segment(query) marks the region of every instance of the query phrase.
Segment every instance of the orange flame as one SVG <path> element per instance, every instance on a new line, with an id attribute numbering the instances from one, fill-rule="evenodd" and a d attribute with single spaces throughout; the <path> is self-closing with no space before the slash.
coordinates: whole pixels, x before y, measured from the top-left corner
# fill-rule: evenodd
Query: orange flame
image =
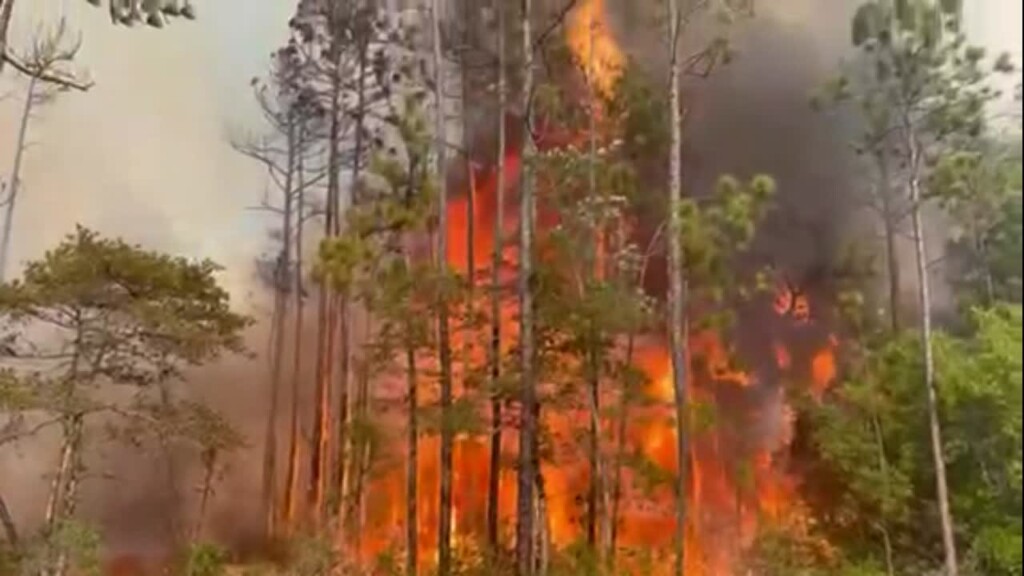
<path id="1" fill-rule="evenodd" d="M 730 348 L 718 333 L 705 331 L 693 334 L 689 343 L 692 368 L 688 374 L 691 405 L 711 407 L 710 423 L 695 425 L 689 453 L 690 484 L 687 499 L 690 513 L 686 532 L 687 574 L 715 576 L 732 575 L 743 550 L 756 535 L 759 522 L 778 518 L 796 502 L 795 483 L 776 460 L 776 453 L 787 446 L 792 434 L 792 411 L 786 406 L 781 387 L 773 400 L 742 409 L 732 406 L 736 398 L 757 397 L 758 381 L 754 374 L 735 369 Z M 660 477 L 678 473 L 669 351 L 657 337 L 638 339 L 633 361 L 649 378 L 648 395 L 654 401 L 631 409 L 624 439 L 603 434 L 602 444 L 611 448 L 620 439 L 625 453 L 641 457 L 649 466 L 621 468 L 623 486 L 617 546 L 621 549 L 639 549 L 654 553 L 654 574 L 668 573 L 675 522 L 672 489 Z M 584 500 L 590 482 L 587 456 L 577 439 L 587 415 L 581 410 L 544 411 L 542 418 L 554 446 L 552 458 L 541 466 L 546 498 L 547 524 L 553 546 L 565 547 L 583 536 Z M 449 202 L 449 264 L 458 271 L 468 270 L 468 242 L 473 244 L 477 271 L 490 271 L 495 227 L 513 234 L 516 228 L 515 210 L 506 210 L 507 222 L 495 222 L 497 175 L 492 171 L 472 174 L 475 214 L 467 214 L 465 196 Z M 456 441 L 453 477 L 455 545 L 470 547 L 481 540 L 484 530 L 489 462 L 486 436 L 463 435 Z M 591 82 L 606 95 L 610 92 L 626 61 L 607 25 L 604 0 L 582 0 L 568 19 L 567 41 Z M 366 559 L 391 547 L 401 549 L 405 520 L 405 463 L 398 460 L 376 470 L 367 495 L 369 512 L 360 551 Z M 437 543 L 438 439 L 432 436 L 420 439 L 417 474 L 420 493 L 418 504 L 420 558 L 428 562 Z M 797 355 L 780 340 L 771 344 L 779 371 L 805 370 L 815 395 L 820 395 L 836 377 L 835 354 L 838 343 L 834 338 L 809 358 Z M 775 303 L 778 314 L 799 324 L 810 323 L 810 305 L 805 296 L 781 289 Z M 505 466 L 500 473 L 499 518 L 509 535 L 515 507 L 515 470 Z M 515 306 L 507 305 L 501 311 L 503 354 L 511 353 L 518 335 Z M 520 170 L 520 158 L 511 150 L 505 159 L 508 194 L 511 198 Z M 461 329 L 453 332 L 457 350 L 465 343 L 487 341 L 486 328 L 477 335 Z M 505 459 L 516 458 L 518 439 L 510 425 L 502 438 Z M 481 345 L 461 358 L 478 365 L 484 360 Z M 474 237 L 466 239 L 469 217 L 474 218 Z M 514 246 L 508 246 L 506 261 L 515 263 Z M 467 369 L 457 364 L 454 375 L 461 380 Z M 616 396 L 610 393 L 605 405 L 616 403 Z"/>
<path id="2" fill-rule="evenodd" d="M 603 95 L 609 95 L 624 66 L 625 58 L 613 36 L 606 16 L 604 0 L 584 0 L 579 3 L 567 19 L 566 38 L 568 46 L 584 69 L 587 77 Z"/>

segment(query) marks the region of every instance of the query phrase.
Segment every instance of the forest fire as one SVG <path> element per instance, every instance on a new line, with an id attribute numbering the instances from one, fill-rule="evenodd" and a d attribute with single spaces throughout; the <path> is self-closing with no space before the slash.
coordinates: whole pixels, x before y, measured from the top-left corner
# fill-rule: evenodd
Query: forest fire
<path id="1" fill-rule="evenodd" d="M 737 559 L 755 535 L 760 522 L 780 518 L 795 500 L 795 481 L 777 460 L 790 442 L 792 422 L 778 380 L 778 373 L 799 375 L 816 395 L 824 391 L 835 376 L 834 351 L 837 344 L 834 337 L 809 355 L 790 349 L 785 341 L 768 342 L 776 361 L 774 382 L 755 370 L 735 369 L 732 351 L 720 333 L 704 331 L 691 334 L 689 350 L 691 402 L 697 414 L 708 413 L 707 422 L 696 424 L 690 452 L 689 524 L 686 538 L 688 574 L 727 575 L 733 573 Z M 631 409 L 624 438 L 618 437 L 610 420 L 601 423 L 603 443 L 648 464 L 646 472 L 639 467 L 620 466 L 622 486 L 616 545 L 619 550 L 642 550 L 651 555 L 645 573 L 659 574 L 667 565 L 675 523 L 671 485 L 652 477 L 676 474 L 675 433 L 670 417 L 673 398 L 669 350 L 657 336 L 638 339 L 633 362 L 647 376 L 649 404 Z M 548 537 L 555 547 L 565 547 L 585 537 L 586 496 L 590 485 L 588 455 L 577 438 L 587 417 L 585 410 L 544 412 L 542 419 L 556 446 L 542 469 Z M 483 543 L 489 468 L 487 437 L 463 435 L 456 441 L 453 478 L 455 546 L 470 548 Z M 494 221 L 498 196 L 494 169 L 473 175 L 474 214 L 467 212 L 467 193 L 449 203 L 449 237 L 467 239 L 468 218 L 474 218 L 473 264 L 479 278 L 490 269 L 495 225 L 509 238 L 516 232 L 517 220 Z M 567 42 L 600 90 L 610 89 L 625 60 L 604 24 L 603 0 L 586 0 L 570 15 Z M 371 485 L 361 554 L 369 558 L 400 542 L 405 521 L 404 464 L 398 463 Z M 430 456 L 418 460 L 420 561 L 428 562 L 436 546 L 438 461 Z M 797 326 L 812 323 L 808 298 L 787 288 L 779 290 L 775 303 L 776 317 Z M 515 466 L 506 466 L 501 473 L 499 518 L 508 536 L 515 518 Z M 510 353 L 517 332 L 516 309 L 509 301 L 503 308 L 504 353 Z M 521 161 L 513 149 L 505 159 L 506 200 L 513 198 Z M 467 242 L 449 242 L 448 264 L 463 273 L 469 269 Z M 514 427 L 507 425 L 503 440 L 504 459 L 513 461 L 518 448 Z M 487 342 L 488 334 L 457 331 L 452 342 L 459 351 L 468 342 Z M 432 455 L 439 449 L 437 436 L 421 438 L 419 454 Z M 511 264 L 503 273 L 511 281 L 517 254 L 510 240 L 504 261 Z M 483 363 L 484 352 L 480 345 L 461 358 Z"/>

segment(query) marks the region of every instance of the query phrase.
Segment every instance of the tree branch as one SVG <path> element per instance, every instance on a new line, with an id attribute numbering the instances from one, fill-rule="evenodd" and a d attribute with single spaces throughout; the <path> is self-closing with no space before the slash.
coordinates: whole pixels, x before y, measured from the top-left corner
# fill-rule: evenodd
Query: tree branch
<path id="1" fill-rule="evenodd" d="M 31 77 L 34 77 L 43 82 L 55 85 L 63 89 L 72 89 L 84 92 L 92 88 L 94 84 L 92 81 L 84 82 L 78 80 L 70 76 L 56 72 L 49 72 L 34 70 L 7 49 L 0 57 L 21 73 Z"/>

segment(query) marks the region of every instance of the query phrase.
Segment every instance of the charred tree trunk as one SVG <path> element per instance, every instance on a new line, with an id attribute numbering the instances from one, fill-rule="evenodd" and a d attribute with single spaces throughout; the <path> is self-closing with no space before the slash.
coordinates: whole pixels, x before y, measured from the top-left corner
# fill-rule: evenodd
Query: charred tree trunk
<path id="1" fill-rule="evenodd" d="M 619 520 L 621 513 L 621 505 L 623 498 L 623 487 L 622 468 L 627 446 L 627 430 L 629 399 L 629 393 L 624 386 L 620 402 L 620 410 L 616 424 L 617 451 L 614 462 L 614 470 L 609 523 L 608 564 L 614 574 L 619 531 Z M 635 349 L 635 336 L 632 332 L 628 335 L 624 365 L 632 366 Z"/>
<path id="2" fill-rule="evenodd" d="M 413 331 L 410 325 L 406 330 L 408 338 L 405 349 L 408 405 L 406 495 L 407 499 L 406 520 L 406 576 L 416 576 L 418 569 L 418 534 L 419 530 L 418 513 L 418 470 L 419 466 L 418 449 L 418 408 L 418 381 L 415 344 L 411 337 Z"/>
<path id="3" fill-rule="evenodd" d="M 470 142 L 471 142 L 470 125 L 468 114 L 469 102 L 471 97 L 470 74 L 468 59 L 469 52 L 472 48 L 472 40 L 471 31 L 475 29 L 474 11 L 477 0 L 463 0 L 461 8 L 463 15 L 463 34 L 461 52 L 459 59 L 460 65 L 462 112 L 462 136 L 463 156 L 469 186 L 467 193 L 466 211 L 467 225 L 466 231 L 467 277 L 469 291 L 468 302 L 469 311 L 472 311 L 475 305 L 474 292 L 476 276 L 475 247 L 475 232 L 476 228 L 475 215 L 476 196 L 473 159 Z M 466 338 L 467 360 L 470 356 L 473 344 L 472 332 Z M 474 329 L 472 323 L 467 323 L 470 331 Z"/>
<path id="4" fill-rule="evenodd" d="M 497 125 L 498 137 L 496 172 L 496 192 L 491 279 L 490 309 L 492 326 L 490 349 L 491 391 L 491 428 L 486 530 L 488 546 L 492 554 L 497 552 L 500 546 L 498 532 L 500 485 L 501 475 L 502 407 L 503 394 L 499 391 L 501 372 L 501 282 L 501 274 L 503 266 L 504 226 L 506 129 L 505 118 L 507 106 L 505 38 L 506 31 L 505 20 L 506 7 L 501 0 L 495 0 L 494 5 L 498 20 L 498 57 L 497 82 L 498 102 Z"/>
<path id="5" fill-rule="evenodd" d="M 545 576 L 550 562 L 551 538 L 551 532 L 547 507 L 546 487 L 542 471 L 539 433 L 534 439 L 533 462 L 535 493 L 536 502 L 534 508 L 536 532 L 536 540 L 533 545 L 536 551 L 535 568 L 539 576 Z M 534 421 L 540 423 L 540 407 L 539 402 L 535 409 Z"/>
<path id="6" fill-rule="evenodd" d="M 434 102 L 435 106 L 434 131 L 439 192 L 438 197 L 438 225 L 437 262 L 441 275 L 441 288 L 437 297 L 438 351 L 440 370 L 440 398 L 441 420 L 439 502 L 438 549 L 438 571 L 441 576 L 449 576 L 452 568 L 451 560 L 453 447 L 454 435 L 452 416 L 453 393 L 452 368 L 447 284 L 448 264 L 447 169 L 445 133 L 444 92 L 444 64 L 442 56 L 440 10 L 442 0 L 433 0 L 431 9 L 433 58 L 434 70 Z"/>
<path id="7" fill-rule="evenodd" d="M 520 315 L 520 364 L 521 376 L 520 399 L 522 419 L 519 443 L 519 467 L 517 483 L 517 530 L 516 557 L 519 576 L 532 576 L 534 572 L 534 484 L 537 473 L 535 453 L 537 438 L 535 366 L 535 352 L 533 280 L 533 231 L 535 211 L 532 168 L 533 150 L 531 116 L 531 104 L 533 88 L 533 57 L 531 24 L 532 0 L 521 0 L 522 51 L 523 59 L 523 80 L 521 109 L 524 116 L 524 134 L 521 158 L 519 233 L 519 265 L 518 284 Z"/>

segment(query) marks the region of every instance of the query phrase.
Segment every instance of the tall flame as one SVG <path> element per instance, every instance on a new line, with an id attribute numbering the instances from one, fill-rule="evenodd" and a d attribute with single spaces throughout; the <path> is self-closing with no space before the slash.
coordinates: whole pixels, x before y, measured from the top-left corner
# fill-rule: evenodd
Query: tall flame
<path id="1" fill-rule="evenodd" d="M 584 69 L 588 80 L 604 95 L 610 94 L 614 85 L 621 73 L 625 62 L 625 58 L 611 32 L 607 19 L 604 0 L 581 0 L 567 19 L 566 40 L 568 46 Z"/>

